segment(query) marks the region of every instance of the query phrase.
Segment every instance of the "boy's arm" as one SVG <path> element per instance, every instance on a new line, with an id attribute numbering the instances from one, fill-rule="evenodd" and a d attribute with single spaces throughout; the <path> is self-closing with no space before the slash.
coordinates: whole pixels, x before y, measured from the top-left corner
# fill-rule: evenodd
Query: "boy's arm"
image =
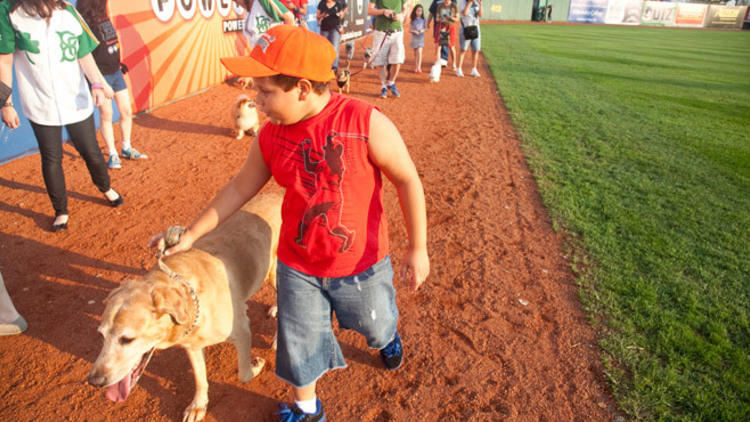
<path id="1" fill-rule="evenodd" d="M 413 290 L 417 290 L 429 274 L 429 261 L 426 243 L 426 209 L 423 188 L 415 166 L 399 133 L 395 126 L 387 117 L 377 110 L 373 110 L 370 120 L 370 135 L 368 145 L 369 156 L 377 166 L 396 187 L 409 241 L 401 277 L 405 279 L 411 271 L 410 284 Z"/>
<path id="2" fill-rule="evenodd" d="M 165 251 L 166 255 L 189 249 L 196 240 L 213 229 L 239 209 L 248 201 L 255 196 L 260 189 L 264 186 L 271 176 L 270 171 L 264 162 L 257 140 L 252 144 L 247 158 L 236 176 L 227 183 L 211 202 L 190 225 L 180 238 L 178 243 Z M 152 238 L 148 245 L 153 247 L 164 234 L 160 233 Z"/>

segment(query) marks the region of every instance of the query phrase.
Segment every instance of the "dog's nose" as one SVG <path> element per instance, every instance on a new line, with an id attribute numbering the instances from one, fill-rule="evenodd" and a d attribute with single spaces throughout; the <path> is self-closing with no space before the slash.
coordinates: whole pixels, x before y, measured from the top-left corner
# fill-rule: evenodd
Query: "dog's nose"
<path id="1" fill-rule="evenodd" d="M 92 371 L 92 372 L 87 379 L 88 383 L 94 386 L 99 387 L 105 385 L 106 377 L 102 375 L 97 372 Z"/>

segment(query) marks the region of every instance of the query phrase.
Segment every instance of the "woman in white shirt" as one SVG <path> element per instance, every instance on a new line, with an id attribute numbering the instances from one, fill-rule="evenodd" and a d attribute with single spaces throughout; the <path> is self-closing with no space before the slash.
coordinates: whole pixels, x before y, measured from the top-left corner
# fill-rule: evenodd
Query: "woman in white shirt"
<path id="1" fill-rule="evenodd" d="M 281 1 L 277 0 L 240 0 L 242 5 L 246 11 L 243 28 L 243 33 L 250 42 L 252 48 L 257 42 L 262 34 L 272 27 L 281 24 L 294 24 L 294 16 L 292 12 L 287 9 Z"/>
<path id="2" fill-rule="evenodd" d="M 113 97 L 113 92 L 100 72 L 91 54 L 98 43 L 73 6 L 60 0 L 5 0 L 0 3 L 0 81 L 11 87 L 13 79 L 13 62 L 23 110 L 30 122 L 39 146 L 44 181 L 56 215 L 51 227 L 52 232 L 66 230 L 69 217 L 65 181 L 62 165 L 62 127 L 68 130 L 71 141 L 85 162 L 94 184 L 105 196 L 110 206 L 117 207 L 123 204 L 123 198 L 111 188 L 107 165 L 97 142 L 92 108 Z M 12 129 L 19 127 L 20 120 L 12 102 L 8 100 L 1 108 L 2 121 Z M 92 84 L 90 89 L 86 79 Z"/>

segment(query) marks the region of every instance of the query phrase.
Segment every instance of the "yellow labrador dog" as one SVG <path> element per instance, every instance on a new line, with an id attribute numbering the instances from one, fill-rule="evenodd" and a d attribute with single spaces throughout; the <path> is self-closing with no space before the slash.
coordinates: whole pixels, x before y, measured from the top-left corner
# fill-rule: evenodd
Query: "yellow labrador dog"
<path id="1" fill-rule="evenodd" d="M 203 352 L 204 347 L 226 341 L 232 342 L 237 349 L 239 380 L 247 382 L 260 372 L 265 363 L 261 358 L 251 360 L 251 333 L 247 312 L 247 300 L 258 291 L 267 278 L 275 285 L 276 251 L 281 220 L 280 211 L 282 197 L 274 193 L 257 196 L 213 231 L 200 238 L 190 250 L 164 257 L 165 270 L 154 267 L 143 278 L 126 281 L 108 295 L 99 330 L 104 339 L 103 347 L 91 370 L 88 380 L 93 386 L 106 387 L 106 397 L 114 401 L 125 400 L 145 368 L 153 351 L 177 345 L 185 348 L 193 368 L 196 386 L 194 399 L 184 412 L 183 421 L 201 421 L 205 416 L 208 402 L 206 368 Z"/>

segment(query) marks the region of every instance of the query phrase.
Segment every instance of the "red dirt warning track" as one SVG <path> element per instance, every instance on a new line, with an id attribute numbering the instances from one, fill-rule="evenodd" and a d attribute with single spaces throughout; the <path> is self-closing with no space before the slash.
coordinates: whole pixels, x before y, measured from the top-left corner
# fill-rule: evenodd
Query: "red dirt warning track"
<path id="1" fill-rule="evenodd" d="M 353 77 L 351 95 L 371 101 L 390 117 L 401 131 L 421 175 L 426 192 L 432 272 L 424 288 L 414 295 L 397 281 L 400 328 L 406 351 L 405 364 L 396 372 L 384 371 L 377 356 L 355 332 L 339 331 L 339 339 L 350 367 L 327 374 L 319 384 L 319 393 L 330 421 L 600 421 L 613 419 L 615 405 L 605 381 L 594 334 L 583 314 L 560 235 L 554 232 L 508 115 L 483 60 L 480 78 L 458 78 L 447 70 L 439 84 L 428 84 L 426 73 L 412 74 L 410 53 L 399 81 L 401 99 L 379 99 L 376 72 L 370 69 Z M 89 180 L 82 161 L 68 144 L 63 162 L 68 184 L 71 219 L 67 233 L 49 233 L 52 211 L 42 181 L 38 154 L 0 165 L 0 267 L 15 305 L 31 324 L 25 335 L 0 338 L 0 417 L 15 421 L 179 420 L 194 391 L 192 371 L 184 351 L 175 348 L 158 352 L 126 402 L 117 405 L 106 400 L 103 391 L 84 382 L 102 343 L 96 331 L 107 293 L 125 279 L 139 276 L 156 263 L 153 253 L 145 247 L 150 236 L 171 224 L 188 223 L 233 175 L 244 159 L 252 138 L 236 141 L 230 137 L 230 107 L 240 90 L 226 84 L 135 118 L 133 144 L 152 158 L 146 161 L 124 161 L 122 170 L 112 170 L 113 186 L 125 197 L 125 206 L 113 211 Z M 254 352 L 270 362 L 261 374 L 246 385 L 238 381 L 234 346 L 223 344 L 206 349 L 209 383 L 208 421 L 272 421 L 278 401 L 291 399 L 290 389 L 273 374 L 274 355 L 270 347 L 275 322 L 264 315 L 276 297 L 267 285 L 250 302 Z M 386 186 L 386 208 L 391 225 L 392 257 L 398 274 L 406 237 L 394 188 Z M 427 51 L 424 71 L 432 64 L 432 46 Z"/>

